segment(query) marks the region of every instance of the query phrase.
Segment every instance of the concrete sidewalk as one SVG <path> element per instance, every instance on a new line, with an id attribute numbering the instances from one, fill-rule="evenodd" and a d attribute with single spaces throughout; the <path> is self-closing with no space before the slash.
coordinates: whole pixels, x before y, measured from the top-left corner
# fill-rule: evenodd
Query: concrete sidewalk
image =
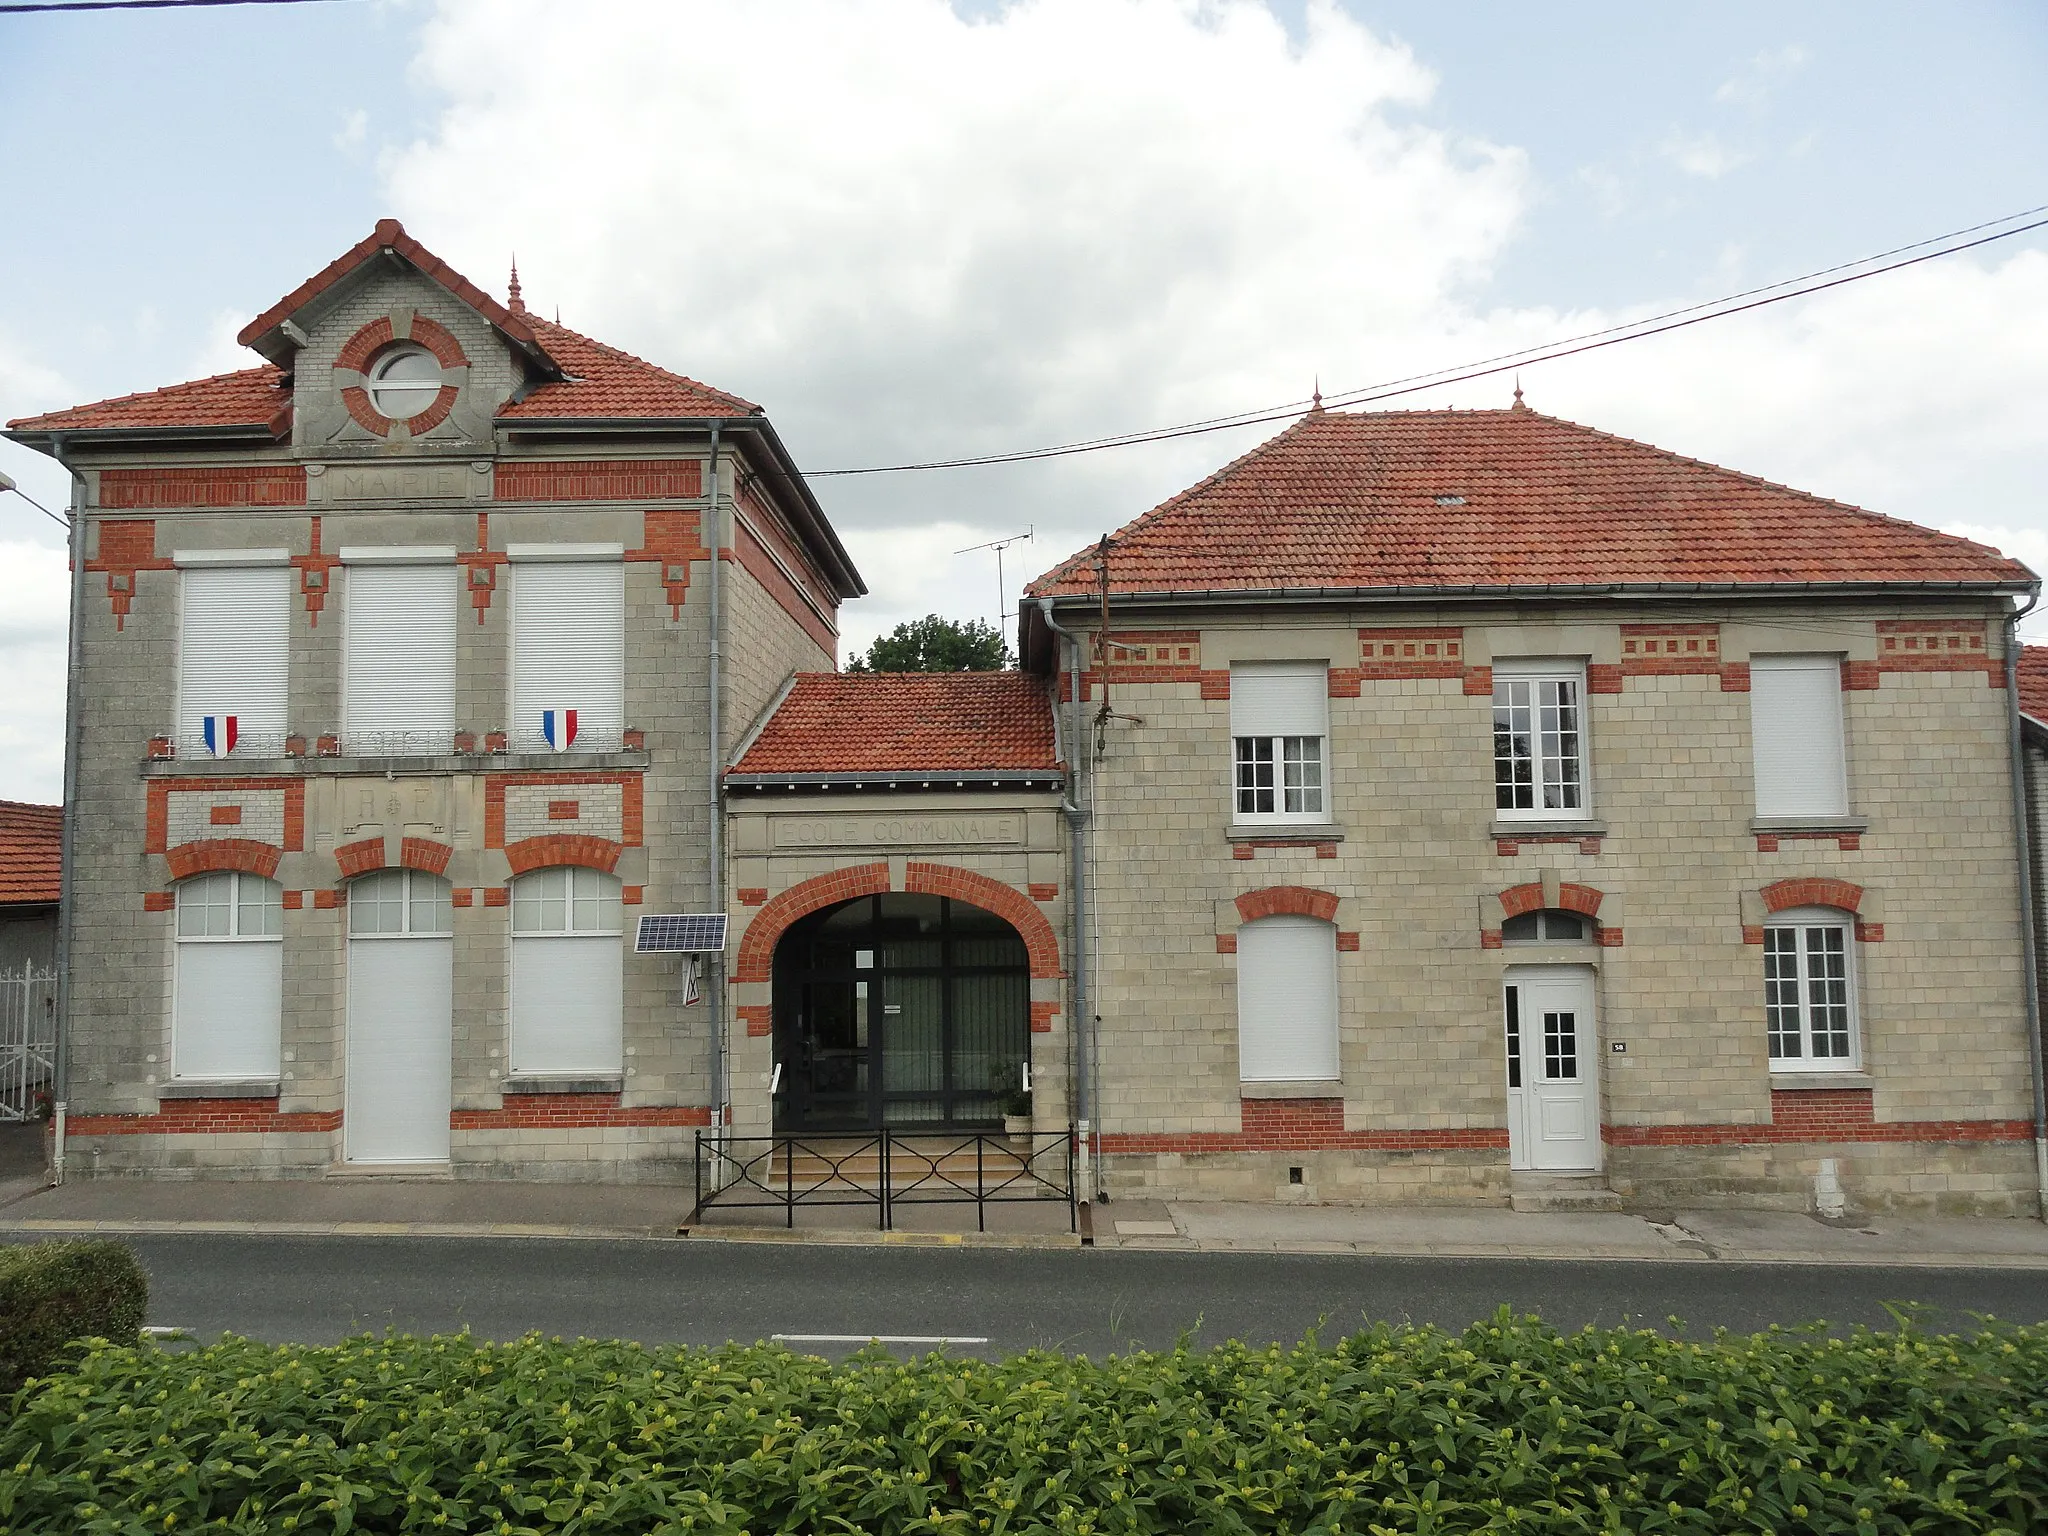
<path id="1" fill-rule="evenodd" d="M 1518 1213 L 1504 1208 L 1430 1207 L 1357 1208 L 1215 1202 L 1117 1201 L 1089 1210 L 1095 1247 L 1203 1252 L 1282 1252 L 1414 1257 L 1568 1259 L 2048 1268 L 2048 1227 L 2037 1221 L 1880 1215 L 1830 1223 L 1796 1212 L 1690 1211 L 1655 1217 L 1618 1213 Z M 334 1236 L 475 1236 L 675 1239 L 693 1201 L 688 1186 L 545 1184 L 385 1176 L 286 1181 L 101 1179 L 46 1188 L 19 1172 L 0 1180 L 0 1239 L 175 1232 Z M 802 1209 L 793 1230 L 783 1226 L 780 1211 L 711 1209 L 692 1230 L 689 1240 L 820 1243 L 959 1244 L 1042 1248 L 1079 1247 L 1063 1202 L 1039 1201 L 990 1206 L 980 1233 L 973 1205 L 898 1206 L 893 1231 L 880 1232 L 874 1205 Z"/>

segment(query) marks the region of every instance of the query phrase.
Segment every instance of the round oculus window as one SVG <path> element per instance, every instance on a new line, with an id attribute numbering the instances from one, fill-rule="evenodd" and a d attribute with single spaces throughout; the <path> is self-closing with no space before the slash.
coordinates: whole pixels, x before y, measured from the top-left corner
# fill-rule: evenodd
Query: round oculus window
<path id="1" fill-rule="evenodd" d="M 387 353 L 371 369 L 368 384 L 370 400 L 375 410 L 387 419 L 404 420 L 417 416 L 433 404 L 443 384 L 441 365 L 432 354 L 418 347 L 403 347 Z"/>

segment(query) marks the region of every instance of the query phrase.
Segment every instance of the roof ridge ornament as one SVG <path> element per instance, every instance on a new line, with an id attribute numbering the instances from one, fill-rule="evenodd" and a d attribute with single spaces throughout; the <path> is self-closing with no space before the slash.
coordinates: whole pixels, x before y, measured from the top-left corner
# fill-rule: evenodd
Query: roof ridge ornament
<path id="1" fill-rule="evenodd" d="M 1312 400 L 1310 414 L 1322 414 L 1324 409 L 1320 390 L 1319 373 L 1314 378 L 1312 389 Z"/>
<path id="2" fill-rule="evenodd" d="M 526 312 L 516 261 L 516 253 L 514 253 L 511 262 L 507 307 L 511 312 L 522 314 Z"/>
<path id="3" fill-rule="evenodd" d="M 1515 378 L 1511 410 L 1527 412 L 1530 408 L 1525 405 L 1518 373 Z"/>

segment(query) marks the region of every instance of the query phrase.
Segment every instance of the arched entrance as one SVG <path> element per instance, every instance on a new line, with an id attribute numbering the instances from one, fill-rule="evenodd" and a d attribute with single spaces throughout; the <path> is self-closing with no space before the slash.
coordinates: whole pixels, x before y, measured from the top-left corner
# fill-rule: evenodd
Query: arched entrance
<path id="1" fill-rule="evenodd" d="M 996 1125 L 1003 1115 L 1003 1095 L 1030 1056 L 1030 966 L 1027 945 L 1013 925 L 991 912 L 954 898 L 911 892 L 860 897 L 810 914 L 789 927 L 776 946 L 773 970 L 775 1054 L 782 1071 L 774 1109 L 776 1130 L 795 1132 L 978 1128 Z"/>

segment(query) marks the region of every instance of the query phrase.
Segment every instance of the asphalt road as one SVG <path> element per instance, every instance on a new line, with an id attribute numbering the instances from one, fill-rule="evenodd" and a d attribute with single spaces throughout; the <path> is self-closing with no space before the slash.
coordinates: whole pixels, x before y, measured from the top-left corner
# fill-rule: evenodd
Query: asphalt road
<path id="1" fill-rule="evenodd" d="M 988 1340 L 963 1352 L 1003 1354 L 1038 1346 L 1094 1355 L 1141 1346 L 1167 1346 L 1188 1329 L 1200 1340 L 1292 1341 L 1314 1327 L 1330 1338 L 1372 1319 L 1463 1326 L 1507 1304 L 1569 1329 L 1587 1323 L 1661 1326 L 1674 1315 L 1695 1333 L 1720 1325 L 1747 1333 L 1775 1323 L 1887 1324 L 1886 1302 L 1926 1303 L 1932 1323 L 1966 1328 L 1975 1312 L 2028 1322 L 2048 1320 L 2048 1274 L 2038 1271 L 1535 1260 L 1376 1259 L 1353 1256 L 763 1245 L 698 1241 L 239 1237 L 191 1234 L 131 1238 L 151 1277 L 150 1324 L 185 1327 L 203 1339 L 227 1330 L 271 1341 L 325 1342 L 363 1331 L 472 1331 L 503 1340 L 529 1331 L 707 1345 L 775 1336 L 886 1335 Z M 803 1339 L 795 1347 L 836 1355 L 847 1346 Z"/>

